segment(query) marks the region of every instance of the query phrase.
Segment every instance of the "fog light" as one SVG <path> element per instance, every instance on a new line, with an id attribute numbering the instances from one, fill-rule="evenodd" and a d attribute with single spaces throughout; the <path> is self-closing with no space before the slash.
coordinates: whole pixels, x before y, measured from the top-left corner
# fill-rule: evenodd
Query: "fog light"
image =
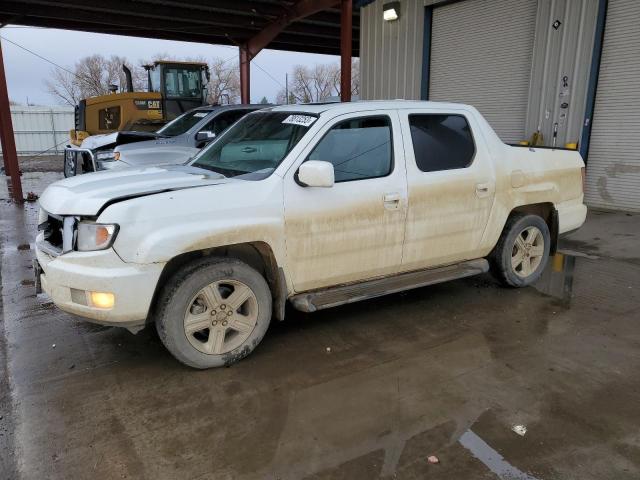
<path id="1" fill-rule="evenodd" d="M 95 307 L 106 309 L 109 309 L 113 307 L 115 302 L 115 298 L 113 293 L 101 292 L 90 292 L 91 303 Z"/>

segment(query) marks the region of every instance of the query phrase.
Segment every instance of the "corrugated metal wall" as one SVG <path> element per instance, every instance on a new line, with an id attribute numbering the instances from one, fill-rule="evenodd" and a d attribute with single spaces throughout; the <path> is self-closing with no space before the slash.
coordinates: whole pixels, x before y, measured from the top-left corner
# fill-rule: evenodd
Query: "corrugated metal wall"
<path id="1" fill-rule="evenodd" d="M 417 0 L 401 0 L 400 15 L 398 21 L 388 22 L 383 21 L 383 1 L 377 1 L 361 9 L 361 25 L 360 32 L 361 98 L 366 100 L 375 99 L 420 99 L 422 68 L 424 9 L 425 2 Z M 427 0 L 426 4 L 434 3 Z"/>
<path id="2" fill-rule="evenodd" d="M 551 143 L 554 122 L 559 124 L 558 145 L 577 141 L 581 133 L 596 19 L 598 0 L 465 0 L 437 7 L 438 0 L 401 0 L 401 18 L 395 22 L 383 22 L 382 17 L 384 0 L 377 0 L 361 10 L 361 78 L 363 99 L 420 98 L 422 75 L 424 28 L 424 5 L 434 5 L 430 74 L 432 85 L 430 99 L 449 99 L 472 103 L 481 108 L 505 140 L 514 141 L 527 139 L 541 126 L 546 145 Z M 568 87 L 563 87 L 562 79 L 566 74 Z M 552 26 L 557 19 L 561 24 L 556 30 Z M 507 107 L 496 110 L 498 104 Z M 569 108 L 561 109 L 563 102 Z"/>
<path id="3" fill-rule="evenodd" d="M 69 139 L 69 130 L 74 128 L 74 107 L 67 107 L 55 106 L 51 107 L 31 106 L 11 106 L 11 114 L 16 143 L 16 148 L 19 155 L 37 154 L 46 150 L 48 154 L 61 153 Z"/>
<path id="4" fill-rule="evenodd" d="M 580 140 L 585 112 L 586 97 L 593 46 L 598 4 L 598 0 L 538 0 L 537 24 L 532 73 L 526 129 L 526 136 L 529 137 L 540 128 L 546 145 L 552 145 L 554 123 L 558 124 L 557 145 L 562 146 L 569 142 L 576 143 Z"/>
<path id="5" fill-rule="evenodd" d="M 608 4 L 603 47 L 593 120 L 590 144 L 587 161 L 587 185 L 586 200 L 589 205 L 599 207 L 640 212 L 640 89 L 639 85 L 640 73 L 640 0 L 610 0 Z"/>
<path id="6" fill-rule="evenodd" d="M 524 139 L 528 97 L 536 19 L 537 2 L 530 0 L 468 0 L 434 8 L 433 12 L 429 100 L 460 102 L 473 105 L 484 115 L 501 139 L 506 142 L 517 142 Z"/>

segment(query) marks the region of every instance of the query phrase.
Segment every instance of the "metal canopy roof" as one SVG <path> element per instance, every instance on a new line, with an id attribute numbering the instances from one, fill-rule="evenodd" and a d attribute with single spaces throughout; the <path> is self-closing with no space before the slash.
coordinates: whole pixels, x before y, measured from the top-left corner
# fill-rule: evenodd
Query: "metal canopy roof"
<path id="1" fill-rule="evenodd" d="M 186 1 L 168 0 L 1 0 L 0 5 L 0 24 L 16 24 L 120 35 L 237 46 L 257 34 L 268 24 L 286 15 L 289 8 L 295 4 L 295 0 L 190 0 Z M 340 55 L 340 12 L 339 4 L 334 8 L 323 11 L 289 24 L 267 47 L 271 49 Z M 353 8 L 353 56 L 359 56 L 359 8 Z"/>

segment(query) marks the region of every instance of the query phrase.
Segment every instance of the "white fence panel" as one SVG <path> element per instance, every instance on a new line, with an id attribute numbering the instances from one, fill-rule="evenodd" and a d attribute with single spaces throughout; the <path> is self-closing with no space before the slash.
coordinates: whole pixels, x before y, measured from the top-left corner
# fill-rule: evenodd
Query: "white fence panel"
<path id="1" fill-rule="evenodd" d="M 62 153 L 69 138 L 69 130 L 74 129 L 74 107 L 54 106 L 50 107 L 42 106 L 11 106 L 11 114 L 17 150 L 18 155 L 31 155 L 45 152 L 52 155 Z"/>

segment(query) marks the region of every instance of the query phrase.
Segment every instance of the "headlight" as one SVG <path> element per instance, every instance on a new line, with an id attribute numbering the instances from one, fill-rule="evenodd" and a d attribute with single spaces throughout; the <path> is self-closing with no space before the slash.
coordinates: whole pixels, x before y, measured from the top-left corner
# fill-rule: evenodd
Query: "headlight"
<path id="1" fill-rule="evenodd" d="M 120 156 L 120 152 L 114 152 L 114 150 L 103 150 L 96 153 L 96 159 L 100 161 L 110 161 L 119 160 Z"/>
<path id="2" fill-rule="evenodd" d="M 81 222 L 78 224 L 77 237 L 77 251 L 88 251 L 103 250 L 108 248 L 113 244 L 119 228 L 117 224 L 101 224 L 86 222 Z"/>

